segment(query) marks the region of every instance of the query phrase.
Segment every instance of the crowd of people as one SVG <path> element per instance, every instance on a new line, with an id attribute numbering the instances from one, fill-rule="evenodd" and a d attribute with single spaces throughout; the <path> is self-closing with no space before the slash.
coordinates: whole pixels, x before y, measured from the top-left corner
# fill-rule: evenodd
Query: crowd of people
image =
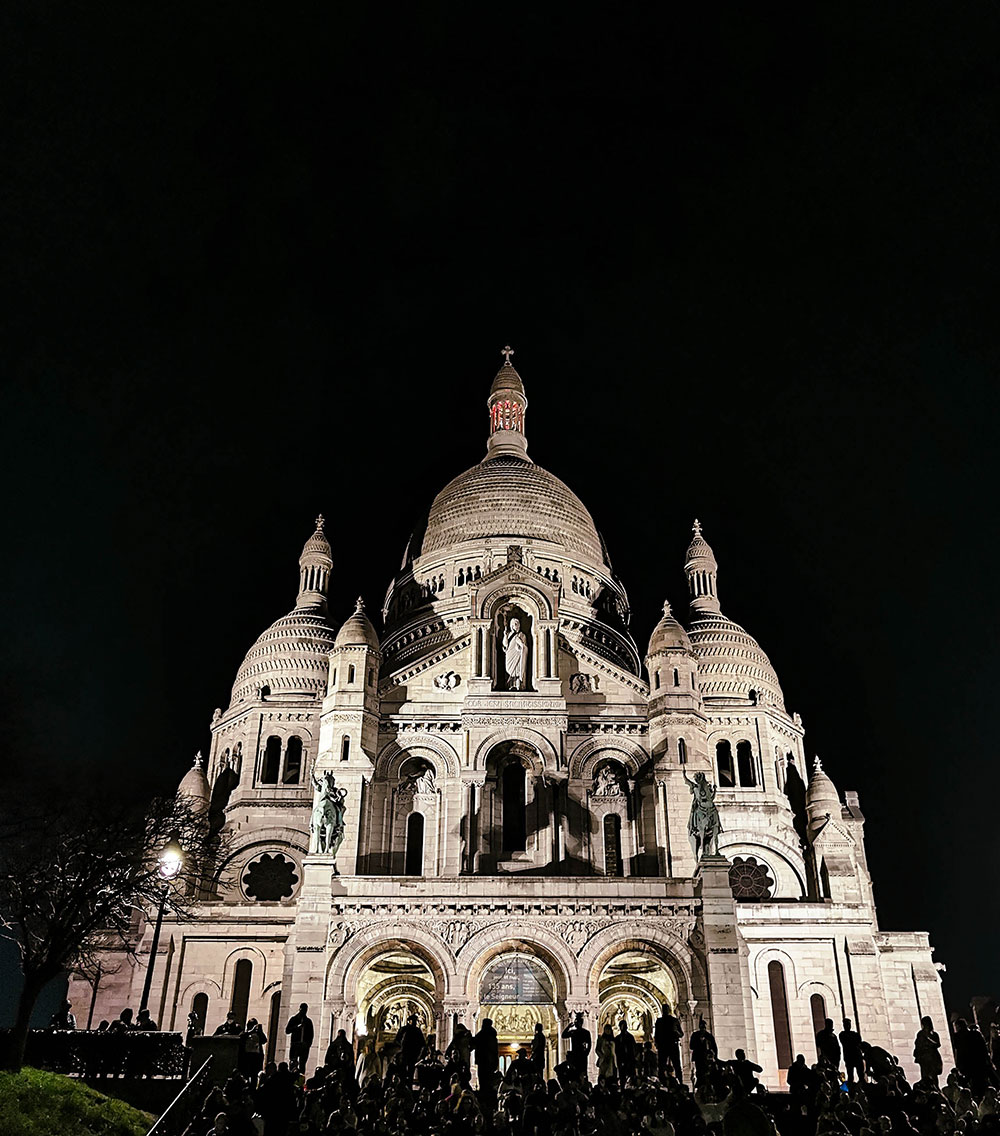
<path id="1" fill-rule="evenodd" d="M 889 1136 L 894 1133 L 928 1136 L 1000 1136 L 1000 1084 L 995 1061 L 1000 1058 L 1000 1030 L 987 1041 L 975 1026 L 959 1019 L 952 1037 L 956 1063 L 942 1086 L 941 1039 L 929 1017 L 923 1019 L 912 1050 L 921 1078 L 909 1085 L 895 1056 L 865 1040 L 847 1019 L 839 1032 L 829 1019 L 816 1036 L 816 1062 L 798 1054 L 787 1072 L 787 1093 L 768 1093 L 757 1077 L 763 1070 L 740 1049 L 726 1061 L 703 1020 L 687 1041 L 694 1084 L 685 1083 L 682 1066 L 683 1027 L 666 1006 L 654 1025 L 652 1041 L 638 1042 L 625 1025 L 603 1027 L 595 1043 L 580 1014 L 564 1028 L 565 1056 L 548 1079 L 549 1042 L 540 1025 L 502 1069 L 500 1041 L 488 1018 L 475 1034 L 460 1023 L 444 1054 L 411 1017 L 392 1040 L 378 1049 L 371 1038 L 361 1037 L 357 1051 L 341 1029 L 317 1066 L 308 1069 L 314 1033 L 305 1004 L 288 1023 L 290 1061 L 255 1069 L 257 1053 L 209 1096 L 192 1130 L 196 1135 L 280 1136 L 334 1134 L 341 1136 L 476 1136 L 686 1136 L 692 1134 L 811 1136 Z"/>

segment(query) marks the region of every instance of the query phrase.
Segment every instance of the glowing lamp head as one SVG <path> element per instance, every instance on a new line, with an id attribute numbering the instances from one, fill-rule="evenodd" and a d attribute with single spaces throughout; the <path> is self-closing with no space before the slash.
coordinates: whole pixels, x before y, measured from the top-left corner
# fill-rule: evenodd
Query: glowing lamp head
<path id="1" fill-rule="evenodd" d="M 183 865 L 183 852 L 178 839 L 178 835 L 175 831 L 170 837 L 159 854 L 159 873 L 164 880 L 171 880 L 177 877 Z"/>

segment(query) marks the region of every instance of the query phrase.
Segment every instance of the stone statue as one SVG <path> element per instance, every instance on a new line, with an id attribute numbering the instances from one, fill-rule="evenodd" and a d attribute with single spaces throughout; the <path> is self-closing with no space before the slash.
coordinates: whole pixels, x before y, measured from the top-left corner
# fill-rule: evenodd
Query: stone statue
<path id="1" fill-rule="evenodd" d="M 311 781 L 315 791 L 314 803 L 310 823 L 310 852 L 328 855 L 335 857 L 343 841 L 345 830 L 344 822 L 346 790 L 337 787 L 333 772 L 326 770 L 319 779 L 313 771 Z"/>
<path id="2" fill-rule="evenodd" d="M 715 803 L 716 786 L 708 781 L 704 772 L 696 772 L 693 782 L 684 771 L 683 777 L 692 792 L 692 803 L 688 826 L 689 838 L 695 859 L 699 860 L 705 856 L 718 855 L 718 838 L 722 831 L 718 809 Z"/>
<path id="3" fill-rule="evenodd" d="M 605 765 L 598 773 L 594 792 L 594 796 L 613 796 L 622 795 L 625 791 L 622 777 L 613 765 Z"/>
<path id="4" fill-rule="evenodd" d="M 435 772 L 432 766 L 427 764 L 416 777 L 414 783 L 415 792 L 428 794 L 436 792 Z"/>
<path id="5" fill-rule="evenodd" d="M 528 652 L 528 642 L 525 633 L 521 630 L 519 617 L 511 618 L 508 624 L 506 614 L 502 614 L 504 629 L 502 635 L 502 643 L 504 650 L 504 660 L 507 679 L 506 687 L 507 691 L 520 691 L 525 690 Z"/>

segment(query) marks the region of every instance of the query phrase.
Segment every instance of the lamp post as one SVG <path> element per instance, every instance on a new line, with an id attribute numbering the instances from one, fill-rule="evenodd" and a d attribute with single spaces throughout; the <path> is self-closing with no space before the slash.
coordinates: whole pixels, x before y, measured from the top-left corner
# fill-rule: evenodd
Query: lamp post
<path id="1" fill-rule="evenodd" d="M 153 973 L 164 911 L 170 889 L 170 885 L 180 872 L 183 865 L 183 851 L 179 843 L 178 833 L 174 832 L 164 846 L 158 858 L 158 872 L 164 882 L 161 894 L 139 1010 L 147 1009 L 151 988 Z"/>

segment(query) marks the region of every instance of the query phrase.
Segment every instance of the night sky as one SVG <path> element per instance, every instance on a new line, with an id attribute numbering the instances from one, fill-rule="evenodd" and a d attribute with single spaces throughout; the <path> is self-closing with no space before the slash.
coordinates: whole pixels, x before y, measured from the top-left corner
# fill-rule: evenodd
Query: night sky
<path id="1" fill-rule="evenodd" d="M 662 5 L 659 15 L 617 8 L 332 5 L 314 18 L 282 7 L 13 3 L 0 10 L 0 289 L 4 506 L 1 792 L 87 783 L 125 801 L 171 791 L 209 737 L 209 724 L 255 636 L 294 604 L 300 547 L 323 511 L 334 552 L 333 619 L 346 619 L 359 592 L 377 612 L 415 521 L 444 483 L 484 455 L 489 387 L 507 341 L 527 388 L 529 454 L 568 483 L 591 510 L 633 604 L 633 633 L 643 651 L 665 596 L 686 613 L 683 557 L 695 515 L 717 553 L 722 609 L 759 639 L 834 782 L 860 793 L 882 927 L 930 931 L 952 1006 L 977 993 L 998 993 L 995 810 L 1000 784 L 993 714 L 1000 675 L 996 559 L 1000 9 L 984 4 L 844 8 Z"/>

